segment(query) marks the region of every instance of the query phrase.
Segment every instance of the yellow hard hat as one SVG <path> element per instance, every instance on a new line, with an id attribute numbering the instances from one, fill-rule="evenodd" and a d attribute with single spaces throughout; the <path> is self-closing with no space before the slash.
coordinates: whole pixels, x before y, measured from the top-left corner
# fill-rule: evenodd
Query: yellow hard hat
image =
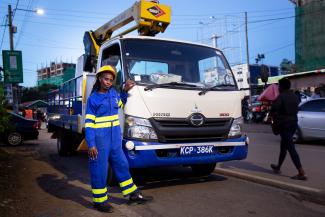
<path id="1" fill-rule="evenodd" d="M 104 66 L 103 66 L 100 68 L 96 74 L 96 78 L 97 77 L 103 72 L 107 72 L 111 73 L 114 77 L 115 79 L 116 75 L 116 71 L 114 67 L 110 65 L 106 65 Z"/>

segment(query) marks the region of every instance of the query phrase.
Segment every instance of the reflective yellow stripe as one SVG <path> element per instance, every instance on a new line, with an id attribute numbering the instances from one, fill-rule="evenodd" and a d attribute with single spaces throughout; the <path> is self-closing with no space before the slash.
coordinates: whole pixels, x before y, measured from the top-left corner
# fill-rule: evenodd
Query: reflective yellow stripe
<path id="1" fill-rule="evenodd" d="M 137 186 L 135 185 L 132 186 L 132 187 L 123 191 L 122 190 L 123 195 L 127 195 L 137 190 Z"/>
<path id="2" fill-rule="evenodd" d="M 85 128 L 94 128 L 95 124 L 93 123 L 85 123 Z"/>
<path id="3" fill-rule="evenodd" d="M 119 100 L 118 105 L 119 107 L 123 106 L 123 104 L 122 100 Z"/>
<path id="4" fill-rule="evenodd" d="M 106 187 L 102 189 L 92 189 L 92 193 L 95 194 L 103 194 L 107 192 L 107 188 Z"/>
<path id="5" fill-rule="evenodd" d="M 114 121 L 113 124 L 113 126 L 117 126 L 121 123 L 118 121 Z"/>
<path id="6" fill-rule="evenodd" d="M 96 117 L 95 115 L 87 114 L 86 115 L 85 119 L 90 119 L 94 121 L 95 121 Z"/>
<path id="7" fill-rule="evenodd" d="M 121 123 L 119 121 L 115 121 L 113 122 L 97 123 L 98 124 L 90 123 L 85 123 L 85 127 L 88 128 L 108 128 L 113 126 L 117 126 Z"/>
<path id="8" fill-rule="evenodd" d="M 113 121 L 118 119 L 118 115 L 111 115 L 113 116 L 109 116 L 97 117 L 95 121 L 96 123 L 100 122 L 109 121 Z"/>
<path id="9" fill-rule="evenodd" d="M 120 183 L 120 187 L 124 187 L 133 183 L 133 179 L 131 177 L 130 179 Z"/>
<path id="10" fill-rule="evenodd" d="M 108 196 L 106 195 L 103 197 L 97 198 L 93 198 L 93 202 L 101 203 L 102 202 L 106 201 L 108 198 Z"/>

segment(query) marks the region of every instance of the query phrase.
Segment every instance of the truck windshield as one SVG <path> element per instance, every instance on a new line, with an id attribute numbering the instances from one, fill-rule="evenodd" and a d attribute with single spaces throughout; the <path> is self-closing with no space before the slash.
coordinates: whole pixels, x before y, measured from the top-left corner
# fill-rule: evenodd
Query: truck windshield
<path id="1" fill-rule="evenodd" d="M 130 77 L 139 84 L 165 88 L 170 87 L 184 89 L 202 89 L 211 88 L 211 90 L 230 89 L 236 89 L 236 87 L 232 73 L 227 64 L 222 54 L 218 51 L 212 48 L 178 42 L 174 42 L 145 39 L 124 39 L 125 63 Z"/>

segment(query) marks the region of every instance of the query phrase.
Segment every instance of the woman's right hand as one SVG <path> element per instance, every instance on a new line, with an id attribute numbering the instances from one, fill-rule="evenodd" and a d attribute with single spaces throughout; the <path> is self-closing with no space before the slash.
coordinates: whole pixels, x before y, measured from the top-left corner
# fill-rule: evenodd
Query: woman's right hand
<path id="1" fill-rule="evenodd" d="M 88 151 L 88 155 L 91 160 L 93 160 L 97 159 L 98 153 L 98 151 L 96 147 L 91 147 L 93 148 L 89 148 Z"/>

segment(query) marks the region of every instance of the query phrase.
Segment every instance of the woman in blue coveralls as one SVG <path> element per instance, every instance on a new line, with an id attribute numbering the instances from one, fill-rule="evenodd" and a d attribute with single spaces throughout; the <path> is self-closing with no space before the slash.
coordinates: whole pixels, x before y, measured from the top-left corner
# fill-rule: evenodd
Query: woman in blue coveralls
<path id="1" fill-rule="evenodd" d="M 123 107 L 127 100 L 127 91 L 134 87 L 134 82 L 130 80 L 126 81 L 123 91 L 119 95 L 112 85 L 116 75 L 116 71 L 114 67 L 107 65 L 100 68 L 96 75 L 96 82 L 94 85 L 92 93 L 88 99 L 85 120 L 85 125 L 86 141 L 88 145 L 89 165 L 94 206 L 98 211 L 105 212 L 112 212 L 112 206 L 107 203 L 108 198 L 107 185 L 107 178 L 108 166 L 112 166 L 112 168 L 118 181 L 124 196 L 129 196 L 129 202 L 140 204 L 152 200 L 152 197 L 148 197 L 143 196 L 134 183 L 129 172 L 129 165 L 122 149 L 122 139 L 118 116 L 118 109 Z"/>

